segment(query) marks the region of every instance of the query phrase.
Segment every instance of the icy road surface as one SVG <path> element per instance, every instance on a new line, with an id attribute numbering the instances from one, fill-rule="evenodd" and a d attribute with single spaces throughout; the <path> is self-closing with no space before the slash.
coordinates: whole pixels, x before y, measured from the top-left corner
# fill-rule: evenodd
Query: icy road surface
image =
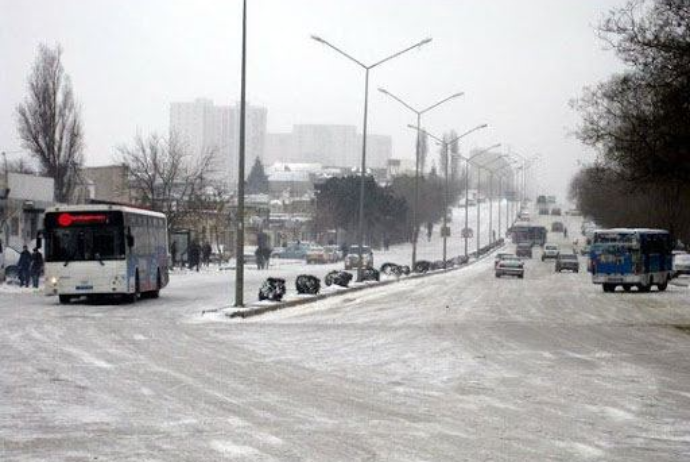
<path id="1" fill-rule="evenodd" d="M 588 274 L 555 274 L 552 262 L 542 263 L 537 252 L 523 280 L 494 278 L 491 259 L 459 271 L 347 295 L 245 321 L 226 320 L 199 315 L 200 306 L 215 305 L 228 296 L 227 274 L 180 275 L 160 299 L 119 306 L 77 304 L 60 307 L 53 298 L 9 291 L 0 294 L 0 461 L 302 461 L 690 461 L 690 334 L 679 327 L 690 326 L 690 289 L 673 286 L 665 293 L 605 293 L 590 283 Z M 579 226 L 570 224 L 571 239 Z"/>

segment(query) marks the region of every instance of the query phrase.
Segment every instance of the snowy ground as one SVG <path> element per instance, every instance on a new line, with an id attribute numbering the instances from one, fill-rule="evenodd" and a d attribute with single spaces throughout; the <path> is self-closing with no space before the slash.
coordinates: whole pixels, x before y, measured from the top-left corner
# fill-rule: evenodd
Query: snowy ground
<path id="1" fill-rule="evenodd" d="M 132 305 L 58 305 L 54 299 L 13 288 L 0 293 L 0 461 L 67 460 L 149 461 L 198 460 L 283 461 L 439 461 L 542 461 L 689 461 L 690 457 L 690 289 L 671 285 L 666 293 L 606 293 L 590 283 L 589 274 L 555 274 L 552 263 L 542 263 L 535 254 L 524 279 L 494 279 L 491 259 L 455 272 L 351 294 L 242 321 L 199 315 L 200 308 L 220 305 L 231 298 L 230 272 L 177 275 L 161 298 Z M 565 217 L 573 239 L 580 226 Z"/>

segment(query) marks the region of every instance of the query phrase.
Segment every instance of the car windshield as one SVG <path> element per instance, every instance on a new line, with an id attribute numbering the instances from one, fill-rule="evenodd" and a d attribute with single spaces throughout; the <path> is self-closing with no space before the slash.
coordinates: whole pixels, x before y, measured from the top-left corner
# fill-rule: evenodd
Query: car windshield
<path id="1" fill-rule="evenodd" d="M 553 245 L 546 245 L 545 248 L 547 250 L 558 250 L 558 247 Z"/>

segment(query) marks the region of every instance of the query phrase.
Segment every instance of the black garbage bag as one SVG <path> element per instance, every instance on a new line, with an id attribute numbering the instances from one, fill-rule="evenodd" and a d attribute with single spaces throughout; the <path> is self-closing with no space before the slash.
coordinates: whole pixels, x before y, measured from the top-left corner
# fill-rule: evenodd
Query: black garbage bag
<path id="1" fill-rule="evenodd" d="M 369 267 L 369 268 L 364 269 L 362 272 L 362 281 L 380 281 L 380 272 L 374 268 Z"/>
<path id="2" fill-rule="evenodd" d="M 299 275 L 296 280 L 296 289 L 299 294 L 308 294 L 315 295 L 320 292 L 320 279 L 312 275 Z"/>
<path id="3" fill-rule="evenodd" d="M 458 257 L 459 263 L 460 265 L 464 265 L 468 263 L 469 258 L 468 257 L 463 255 L 463 256 Z"/>
<path id="4" fill-rule="evenodd" d="M 422 260 L 415 262 L 414 268 L 414 272 L 417 273 L 425 273 L 431 270 L 432 266 L 431 262 L 423 260 Z"/>
<path id="5" fill-rule="evenodd" d="M 281 301 L 286 292 L 285 280 L 281 278 L 267 278 L 262 285 L 259 290 L 259 300 L 261 301 L 265 300 L 274 301 L 278 302 Z"/>
<path id="6" fill-rule="evenodd" d="M 347 271 L 333 270 L 326 275 L 324 279 L 326 286 L 337 285 L 343 287 L 348 287 L 353 277 L 353 275 Z"/>
<path id="7" fill-rule="evenodd" d="M 432 270 L 439 270 L 444 269 L 444 262 L 441 260 L 437 260 L 432 263 Z"/>
<path id="8" fill-rule="evenodd" d="M 385 263 L 381 266 L 380 271 L 380 273 L 387 275 L 401 276 L 402 272 L 402 268 L 401 266 L 394 263 Z"/>

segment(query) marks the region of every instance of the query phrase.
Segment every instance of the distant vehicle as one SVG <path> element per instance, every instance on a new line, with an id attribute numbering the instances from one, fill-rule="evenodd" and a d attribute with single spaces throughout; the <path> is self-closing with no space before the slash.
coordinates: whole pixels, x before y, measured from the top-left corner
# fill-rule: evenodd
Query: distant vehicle
<path id="1" fill-rule="evenodd" d="M 510 228 L 509 232 L 510 232 L 513 243 L 517 244 L 524 243 L 528 243 L 531 245 L 536 245 L 543 246 L 546 241 L 547 235 L 547 229 L 542 226 L 527 224 L 516 224 Z"/>
<path id="2" fill-rule="evenodd" d="M 307 251 L 305 258 L 307 264 L 322 264 L 329 263 L 329 258 L 324 247 L 318 246 L 311 246 Z"/>
<path id="3" fill-rule="evenodd" d="M 515 255 L 518 257 L 532 258 L 533 255 L 532 250 L 532 244 L 527 242 L 517 243 Z"/>
<path id="4" fill-rule="evenodd" d="M 549 215 L 549 208 L 547 207 L 539 207 L 539 215 Z"/>
<path id="5" fill-rule="evenodd" d="M 578 258 L 576 254 L 570 254 L 560 253 L 556 260 L 555 271 L 560 273 L 565 270 L 567 270 L 575 272 L 579 272 L 579 262 Z"/>
<path id="6" fill-rule="evenodd" d="M 564 225 L 562 222 L 556 221 L 557 222 L 552 222 L 551 227 L 551 231 L 554 232 L 563 232 L 564 230 Z"/>
<path id="7" fill-rule="evenodd" d="M 594 284 L 601 284 L 605 292 L 613 292 L 617 286 L 621 286 L 627 291 L 636 286 L 640 292 L 649 292 L 654 284 L 660 292 L 666 290 L 671 275 L 673 260 L 672 256 L 673 240 L 669 232 L 664 230 L 619 228 L 616 229 L 597 230 L 594 234 L 591 246 L 589 269 L 592 274 L 592 280 Z"/>
<path id="8" fill-rule="evenodd" d="M 524 262 L 516 256 L 511 255 L 504 258 L 497 263 L 495 267 L 495 277 L 498 278 L 505 275 L 515 276 L 521 279 L 524 278 Z"/>
<path id="9" fill-rule="evenodd" d="M 299 242 L 291 242 L 285 247 L 281 249 L 276 249 L 272 254 L 275 258 L 305 260 L 308 252 L 312 245 L 311 243 Z"/>
<path id="10" fill-rule="evenodd" d="M 355 245 L 350 247 L 344 261 L 345 270 L 357 269 L 359 265 L 359 246 Z M 373 252 L 371 248 L 367 246 L 362 246 L 362 254 L 363 262 L 362 266 L 365 268 L 373 267 L 374 263 L 374 257 Z"/>
<path id="11" fill-rule="evenodd" d="M 537 198 L 537 204 L 545 204 L 547 203 L 547 199 L 546 196 L 542 195 L 539 195 Z"/>
<path id="12" fill-rule="evenodd" d="M 555 244 L 545 244 L 543 252 L 541 258 L 542 261 L 545 261 L 547 259 L 557 259 L 560 253 L 559 246 Z"/>
<path id="13" fill-rule="evenodd" d="M 496 268 L 500 261 L 507 258 L 517 258 L 515 254 L 509 253 L 498 253 L 495 258 L 494 267 Z"/>
<path id="14" fill-rule="evenodd" d="M 529 222 L 531 220 L 531 216 L 530 212 L 526 210 L 522 210 L 519 215 L 519 219 L 525 221 Z"/>
<path id="15" fill-rule="evenodd" d="M 560 216 L 562 215 L 562 211 L 561 208 L 557 207 L 555 207 L 551 209 L 551 215 L 556 216 Z"/>
<path id="16" fill-rule="evenodd" d="M 19 260 L 20 256 L 20 251 L 9 246 L 3 246 L 3 254 L 4 273 L 5 279 L 18 279 L 19 275 L 19 272 L 17 264 Z"/>
<path id="17" fill-rule="evenodd" d="M 69 303 L 74 297 L 87 296 L 120 295 L 132 303 L 141 296 L 158 297 L 160 290 L 168 284 L 168 242 L 167 221 L 164 214 L 138 208 L 112 205 L 53 206 L 46 211 L 44 219 L 46 295 L 59 295 L 59 303 Z"/>
<path id="18" fill-rule="evenodd" d="M 555 204 L 556 202 L 556 196 L 550 195 L 551 196 L 547 196 L 547 203 L 551 204 Z"/>
<path id="19" fill-rule="evenodd" d="M 333 245 L 328 245 L 323 247 L 328 257 L 329 263 L 334 263 L 342 260 L 342 253 L 339 246 Z"/>
<path id="20" fill-rule="evenodd" d="M 681 275 L 690 275 L 690 254 L 684 253 L 678 253 L 673 256 L 673 277 L 677 277 Z"/>

